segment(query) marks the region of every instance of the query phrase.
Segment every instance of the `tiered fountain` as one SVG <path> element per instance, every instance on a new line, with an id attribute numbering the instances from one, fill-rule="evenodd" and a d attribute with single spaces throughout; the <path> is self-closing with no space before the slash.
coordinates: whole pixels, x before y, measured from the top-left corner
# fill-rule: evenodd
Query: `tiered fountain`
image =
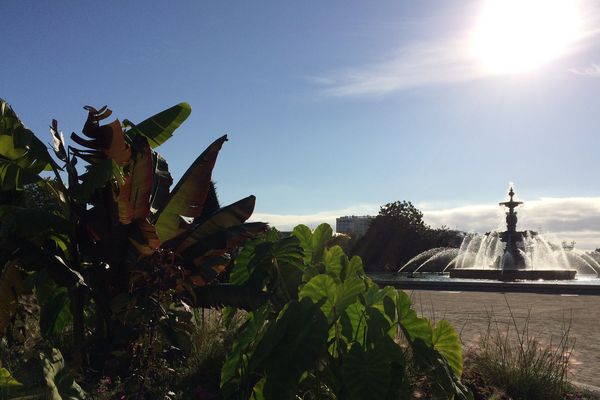
<path id="1" fill-rule="evenodd" d="M 449 273 L 450 277 L 456 278 L 501 280 L 505 281 L 520 280 L 573 280 L 577 273 L 581 276 L 600 276 L 600 260 L 595 254 L 575 252 L 572 246 L 554 244 L 535 231 L 517 231 L 517 213 L 515 209 L 523 203 L 514 200 L 514 191 L 511 186 L 509 193 L 509 200 L 498 204 L 507 208 L 506 217 L 507 229 L 502 232 L 493 231 L 485 234 L 469 234 L 464 237 L 460 248 L 435 248 L 419 254 L 402 266 L 398 272 L 411 274 L 418 273 Z"/>
<path id="2" fill-rule="evenodd" d="M 473 265 L 464 269 L 458 266 L 450 270 L 450 277 L 457 278 L 507 280 L 563 280 L 574 279 L 577 271 L 573 269 L 544 266 L 532 265 L 535 250 L 534 246 L 538 233 L 531 231 L 517 231 L 516 227 L 518 219 L 515 208 L 524 203 L 513 200 L 514 192 L 512 186 L 509 191 L 509 201 L 499 203 L 499 205 L 508 208 L 506 215 L 507 230 L 498 234 L 499 241 L 505 244 L 501 255 L 497 255 L 490 266 Z M 481 262 L 485 259 L 480 257 Z M 490 237 L 490 232 L 486 236 Z M 474 261 L 478 261 L 477 256 Z"/>

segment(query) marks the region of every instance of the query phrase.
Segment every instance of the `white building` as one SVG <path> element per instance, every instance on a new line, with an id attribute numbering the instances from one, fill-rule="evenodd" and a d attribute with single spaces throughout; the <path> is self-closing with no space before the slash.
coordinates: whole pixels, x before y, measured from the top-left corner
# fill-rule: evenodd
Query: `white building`
<path id="1" fill-rule="evenodd" d="M 352 234 L 356 236 L 363 236 L 367 231 L 369 227 L 371 222 L 375 218 L 372 216 L 345 216 L 336 218 L 336 233 Z"/>

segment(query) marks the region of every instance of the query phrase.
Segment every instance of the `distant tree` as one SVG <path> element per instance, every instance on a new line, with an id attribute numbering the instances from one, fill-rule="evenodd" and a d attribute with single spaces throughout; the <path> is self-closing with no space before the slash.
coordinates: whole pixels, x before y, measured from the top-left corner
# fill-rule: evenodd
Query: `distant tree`
<path id="1" fill-rule="evenodd" d="M 464 237 L 464 233 L 444 227 L 433 229 L 423 222 L 423 214 L 409 201 L 398 201 L 381 206 L 379 214 L 373 221 L 367 232 L 353 247 L 351 253 L 362 258 L 367 270 L 374 271 L 395 271 L 410 259 L 423 251 L 437 247 L 458 247 Z"/>
<path id="2" fill-rule="evenodd" d="M 392 203 L 388 203 L 380 207 L 380 209 L 378 217 L 385 217 L 392 218 L 399 222 L 406 224 L 415 228 L 416 229 L 425 227 L 423 220 L 423 213 L 415 207 L 410 201 L 397 201 Z"/>

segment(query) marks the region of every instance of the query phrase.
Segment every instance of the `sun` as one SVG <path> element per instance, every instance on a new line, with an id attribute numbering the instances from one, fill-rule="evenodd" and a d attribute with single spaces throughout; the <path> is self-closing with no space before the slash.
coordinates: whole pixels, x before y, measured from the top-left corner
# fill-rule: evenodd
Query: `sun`
<path id="1" fill-rule="evenodd" d="M 486 0 L 484 4 L 477 23 L 472 33 L 472 48 L 473 54 L 481 63 L 484 69 L 491 73 L 499 74 L 516 73 L 533 70 L 564 54 L 569 48 L 581 35 L 581 20 L 578 7 L 578 0 Z"/>

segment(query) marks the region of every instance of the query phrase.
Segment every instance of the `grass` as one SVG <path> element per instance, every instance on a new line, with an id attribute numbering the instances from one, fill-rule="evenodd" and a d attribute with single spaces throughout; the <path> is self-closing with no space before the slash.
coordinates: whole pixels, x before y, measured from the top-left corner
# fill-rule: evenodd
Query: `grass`
<path id="1" fill-rule="evenodd" d="M 562 335 L 556 340 L 551 339 L 545 343 L 529 331 L 529 324 L 531 317 L 530 311 L 522 324 L 518 323 L 509 305 L 510 319 L 505 323 L 499 323 L 493 312 L 489 314 L 488 324 L 476 346 L 468 350 L 465 358 L 466 378 L 476 390 L 480 391 L 483 398 L 504 398 L 538 400 L 564 399 L 566 394 L 573 391 L 569 383 L 570 363 L 574 342 L 569 336 L 571 321 L 563 324 Z"/>

